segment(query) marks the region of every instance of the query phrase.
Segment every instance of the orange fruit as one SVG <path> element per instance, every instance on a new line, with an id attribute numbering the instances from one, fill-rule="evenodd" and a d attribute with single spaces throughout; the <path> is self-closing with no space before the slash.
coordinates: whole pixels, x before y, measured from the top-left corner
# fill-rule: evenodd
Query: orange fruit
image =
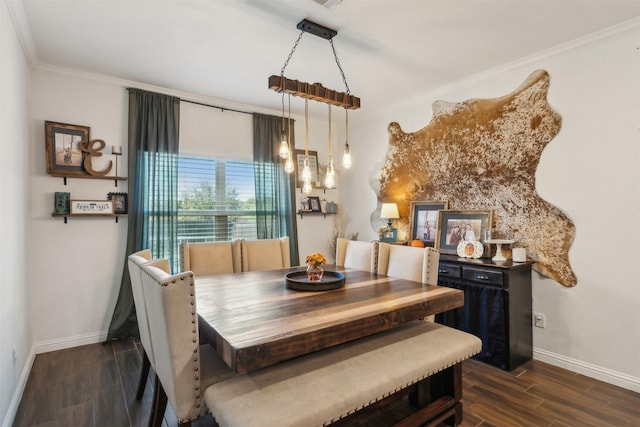
<path id="1" fill-rule="evenodd" d="M 423 248 L 425 247 L 424 243 L 420 240 L 418 239 L 414 239 L 416 240 L 411 241 L 410 245 L 414 247 L 419 247 Z"/>

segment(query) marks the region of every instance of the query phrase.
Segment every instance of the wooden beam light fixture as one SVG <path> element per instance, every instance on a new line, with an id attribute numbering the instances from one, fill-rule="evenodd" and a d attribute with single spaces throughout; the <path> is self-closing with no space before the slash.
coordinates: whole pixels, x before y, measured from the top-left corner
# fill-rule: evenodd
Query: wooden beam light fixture
<path id="1" fill-rule="evenodd" d="M 351 161 L 348 138 L 348 110 L 354 110 L 360 108 L 360 98 L 351 95 L 347 81 L 333 44 L 333 37 L 337 35 L 337 31 L 304 19 L 297 24 L 297 28 L 301 31 L 281 70 L 280 75 L 271 75 L 268 79 L 268 88 L 283 94 L 283 119 L 282 140 L 280 148 L 281 157 L 287 160 L 286 134 L 284 112 L 284 94 L 297 96 L 305 99 L 305 121 L 307 121 L 307 103 L 309 99 L 324 103 L 329 105 L 329 115 L 331 105 L 345 108 L 346 116 L 346 134 L 345 149 L 343 157 L 343 168 L 348 169 L 351 165 Z M 346 92 L 341 92 L 326 88 L 321 83 L 307 83 L 285 77 L 284 72 L 296 49 L 302 37 L 305 32 L 327 39 L 330 43 L 335 60 L 346 88 Z M 331 122 L 329 122 L 329 173 L 333 174 L 333 163 L 331 149 Z M 308 135 L 305 135 L 305 165 L 308 161 Z M 310 192 L 310 182 L 303 187 Z M 327 187 L 331 188 L 333 180 L 329 179 Z M 307 130 L 309 123 L 305 123 Z M 286 168 L 289 173 L 290 168 Z"/>
<path id="2" fill-rule="evenodd" d="M 335 50 L 332 39 L 338 32 L 306 19 L 299 22 L 296 27 L 301 31 L 281 71 L 280 75 L 273 75 L 269 77 L 268 84 L 270 89 L 278 92 L 283 92 L 293 95 L 353 110 L 360 108 L 360 98 L 351 95 L 346 79 Z M 284 71 L 295 51 L 298 45 L 300 40 L 305 32 L 309 33 L 328 40 L 332 48 L 333 54 L 346 87 L 346 92 L 341 92 L 325 88 L 319 83 L 308 83 L 295 80 L 284 77 Z"/>

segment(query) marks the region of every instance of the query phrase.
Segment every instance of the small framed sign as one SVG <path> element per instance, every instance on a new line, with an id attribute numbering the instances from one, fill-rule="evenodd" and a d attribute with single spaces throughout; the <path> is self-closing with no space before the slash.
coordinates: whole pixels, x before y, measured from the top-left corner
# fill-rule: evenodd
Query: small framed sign
<path id="1" fill-rule="evenodd" d="M 128 197 L 127 193 L 114 193 L 110 192 L 108 195 L 108 199 L 114 203 L 114 213 L 119 214 L 126 214 L 128 211 Z"/>
<path id="2" fill-rule="evenodd" d="M 106 215 L 114 213 L 114 205 L 113 201 L 109 200 L 70 200 L 70 213 L 74 215 Z"/>

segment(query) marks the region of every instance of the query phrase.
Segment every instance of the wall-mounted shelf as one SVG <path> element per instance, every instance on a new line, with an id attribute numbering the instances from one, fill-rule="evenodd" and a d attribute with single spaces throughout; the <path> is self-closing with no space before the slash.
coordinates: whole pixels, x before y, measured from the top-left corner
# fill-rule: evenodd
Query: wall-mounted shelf
<path id="1" fill-rule="evenodd" d="M 301 211 L 301 210 L 297 212 L 297 214 L 300 215 L 301 220 L 303 216 L 306 215 L 322 215 L 325 219 L 327 215 L 333 215 L 337 214 L 335 212 L 329 213 L 329 212 L 309 211 Z"/>
<path id="2" fill-rule="evenodd" d="M 66 225 L 67 221 L 67 217 L 78 217 L 89 218 L 93 217 L 98 218 L 110 217 L 115 218 L 115 222 L 118 223 L 118 218 L 121 217 L 125 217 L 128 215 L 126 214 L 70 214 L 72 213 L 64 214 L 60 214 L 52 213 L 52 217 L 62 217 L 64 218 L 64 222 Z"/>
<path id="3" fill-rule="evenodd" d="M 117 176 L 104 176 L 82 175 L 72 175 L 56 173 L 55 172 L 49 174 L 53 177 L 62 177 L 65 185 L 67 185 L 67 178 L 88 179 L 110 180 L 114 180 L 116 188 L 118 185 L 118 181 L 125 180 L 129 177 Z"/>
<path id="4" fill-rule="evenodd" d="M 323 186 L 319 187 L 312 187 L 312 191 L 315 190 L 322 190 L 325 195 L 326 193 L 326 191 L 329 190 L 337 190 L 337 187 L 328 188 Z M 300 188 L 300 192 L 302 195 L 302 187 L 297 187 L 295 188 Z"/>

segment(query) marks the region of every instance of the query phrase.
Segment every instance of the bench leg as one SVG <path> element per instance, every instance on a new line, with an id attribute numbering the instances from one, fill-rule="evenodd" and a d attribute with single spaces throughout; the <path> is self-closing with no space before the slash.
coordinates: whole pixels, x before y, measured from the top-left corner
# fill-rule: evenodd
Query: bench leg
<path id="1" fill-rule="evenodd" d="M 404 427 L 420 425 L 437 425 L 441 423 L 455 426 L 462 422 L 462 382 L 462 364 L 458 363 L 415 384 L 411 389 L 409 395 L 409 402 L 418 409 L 414 413 L 397 423 L 395 427 Z"/>

